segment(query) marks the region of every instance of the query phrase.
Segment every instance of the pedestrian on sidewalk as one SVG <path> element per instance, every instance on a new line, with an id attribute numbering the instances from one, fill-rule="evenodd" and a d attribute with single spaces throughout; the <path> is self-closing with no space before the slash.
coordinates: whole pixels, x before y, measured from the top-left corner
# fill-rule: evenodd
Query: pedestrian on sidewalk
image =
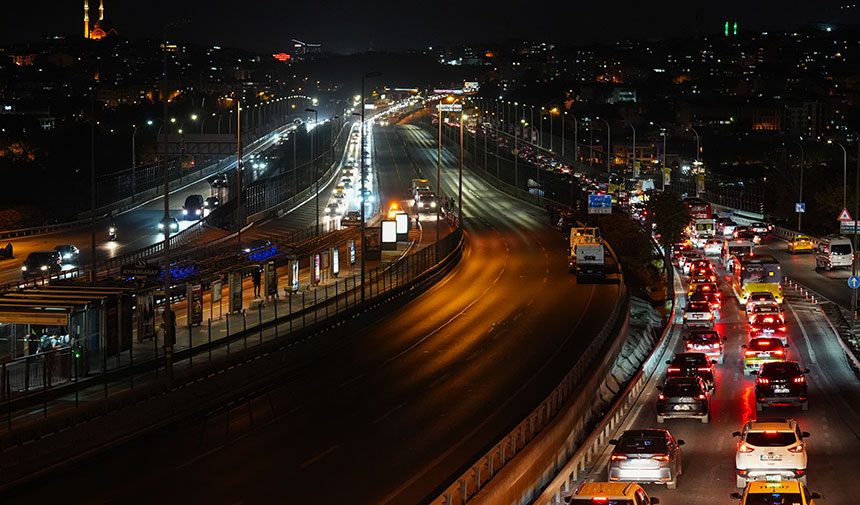
<path id="1" fill-rule="evenodd" d="M 254 289 L 254 297 L 258 299 L 260 295 L 261 279 L 261 273 L 259 268 L 255 268 L 252 272 L 252 278 Z"/>

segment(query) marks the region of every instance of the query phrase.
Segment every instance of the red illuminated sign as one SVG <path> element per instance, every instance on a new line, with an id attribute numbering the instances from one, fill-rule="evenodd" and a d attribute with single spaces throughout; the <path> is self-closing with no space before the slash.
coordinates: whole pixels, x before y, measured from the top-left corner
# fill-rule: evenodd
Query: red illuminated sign
<path id="1" fill-rule="evenodd" d="M 286 53 L 281 52 L 283 53 L 279 53 L 273 54 L 273 57 L 279 61 L 284 62 L 290 59 L 291 59 L 291 55 Z"/>

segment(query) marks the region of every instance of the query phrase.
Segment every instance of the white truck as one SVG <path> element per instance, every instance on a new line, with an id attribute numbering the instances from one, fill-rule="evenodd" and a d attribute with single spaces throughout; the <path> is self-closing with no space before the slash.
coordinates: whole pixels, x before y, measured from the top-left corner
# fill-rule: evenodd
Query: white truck
<path id="1" fill-rule="evenodd" d="M 420 192 L 431 192 L 429 180 L 425 179 L 412 179 L 412 191 L 413 199 L 417 199 Z"/>
<path id="2" fill-rule="evenodd" d="M 605 252 L 598 228 L 576 227 L 571 229 L 570 236 L 569 263 L 569 273 L 576 273 L 578 282 L 588 279 L 601 279 L 605 278 L 604 266 Z"/>

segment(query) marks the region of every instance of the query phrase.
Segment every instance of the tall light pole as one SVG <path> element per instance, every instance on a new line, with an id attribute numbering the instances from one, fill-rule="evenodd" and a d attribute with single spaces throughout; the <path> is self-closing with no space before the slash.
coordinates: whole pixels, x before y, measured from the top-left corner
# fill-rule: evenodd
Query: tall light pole
<path id="1" fill-rule="evenodd" d="M 800 149 L 801 154 L 800 159 L 800 169 L 799 192 L 799 202 L 802 203 L 803 201 L 803 193 L 804 171 L 804 151 L 802 143 L 803 137 L 801 136 L 799 141 L 792 142 L 797 145 Z M 801 219 L 803 212 L 797 212 L 798 216 L 798 220 L 797 225 L 798 232 L 802 231 L 801 225 L 802 223 Z M 860 163 L 860 159 L 858 159 L 858 163 Z M 855 245 L 855 252 L 856 250 L 856 243 Z M 856 232 L 855 235 L 856 238 Z"/>
<path id="2" fill-rule="evenodd" d="M 543 129 L 542 131 L 543 125 L 544 107 L 542 106 L 540 107 L 539 124 L 539 139 L 538 137 L 539 148 L 543 149 Z M 550 124 L 551 126 L 551 122 L 550 120 Z"/>
<path id="3" fill-rule="evenodd" d="M 517 124 L 518 110 L 519 106 L 518 102 L 514 102 L 514 118 L 513 122 L 514 144 L 514 148 L 512 151 L 514 158 L 515 177 L 514 178 L 514 187 L 517 188 L 518 186 L 518 163 L 517 134 Z"/>
<path id="4" fill-rule="evenodd" d="M 700 157 L 700 138 L 699 134 L 695 128 L 691 127 L 689 127 L 689 131 L 690 129 L 696 136 L 696 156 L 695 161 L 698 162 Z"/>
<path id="5" fill-rule="evenodd" d="M 847 200 L 847 152 L 845 147 L 839 142 L 834 142 L 832 139 L 827 141 L 828 144 L 836 144 L 842 149 L 843 153 L 843 209 L 846 208 Z M 859 216 L 853 216 L 856 218 Z"/>
<path id="6" fill-rule="evenodd" d="M 315 136 L 314 131 L 316 130 L 318 119 L 318 113 L 316 109 L 306 108 L 305 111 L 314 113 L 314 128 L 312 128 L 310 133 L 311 145 L 311 161 L 315 179 L 315 195 L 316 217 L 316 236 L 319 236 L 320 232 L 320 219 L 319 196 L 319 181 L 318 166 L 314 158 L 314 144 Z M 363 157 L 363 151 L 362 154 L 362 159 Z"/>
<path id="7" fill-rule="evenodd" d="M 464 150 L 463 139 L 464 117 L 464 111 L 461 102 L 460 117 L 460 130 L 459 163 L 458 190 L 458 222 L 459 226 L 463 227 L 462 218 L 463 195 L 462 191 L 463 161 L 463 154 Z"/>
<path id="8" fill-rule="evenodd" d="M 855 197 L 854 216 L 852 268 L 852 275 L 856 276 L 857 272 L 858 252 L 857 254 L 858 240 L 858 225 L 857 220 L 860 215 L 860 142 L 858 142 L 858 152 L 857 169 L 855 179 Z M 851 333 L 853 338 L 856 332 L 857 310 L 857 306 L 858 296 L 857 289 L 852 289 L 852 318 Z"/>
<path id="9" fill-rule="evenodd" d="M 381 76 L 381 72 L 371 72 L 362 75 L 361 84 L 361 105 L 360 144 L 359 152 L 360 158 L 361 190 L 361 237 L 362 251 L 360 264 L 361 268 L 360 278 L 361 280 L 361 301 L 365 302 L 365 261 L 367 249 L 366 246 L 366 239 L 365 184 L 365 166 L 364 143 L 365 115 L 365 79 Z"/>
<path id="10" fill-rule="evenodd" d="M 634 178 L 638 178 L 638 171 L 636 165 L 636 131 L 634 125 L 629 121 L 625 120 L 625 122 L 631 128 L 632 132 L 632 173 Z"/>
<path id="11" fill-rule="evenodd" d="M 574 121 L 574 153 L 575 161 L 578 162 L 579 161 L 578 154 L 578 122 L 575 115 L 570 115 Z M 564 143 L 565 123 L 562 119 L 562 147 L 561 152 L 562 158 L 564 155 Z M 565 111 L 563 115 L 566 116 L 567 112 Z"/>
<path id="12" fill-rule="evenodd" d="M 132 202 L 134 202 L 136 191 L 135 169 L 136 167 L 136 144 L 135 139 L 136 133 L 138 129 L 136 125 L 137 124 L 133 124 L 132 145 L 132 154 L 131 177 L 131 182 Z"/>
<path id="13" fill-rule="evenodd" d="M 606 157 L 606 161 L 607 173 L 611 173 L 611 150 L 610 139 L 611 129 L 610 125 L 608 121 L 599 117 L 594 118 L 600 120 L 606 124 L 607 128 L 607 138 L 605 155 Z"/>

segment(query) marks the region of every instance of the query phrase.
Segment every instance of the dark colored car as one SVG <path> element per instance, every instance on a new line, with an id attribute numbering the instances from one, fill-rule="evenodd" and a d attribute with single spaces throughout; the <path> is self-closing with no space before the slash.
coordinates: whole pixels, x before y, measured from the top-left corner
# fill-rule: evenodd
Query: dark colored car
<path id="1" fill-rule="evenodd" d="M 60 272 L 62 270 L 60 253 L 54 249 L 50 251 L 43 251 L 30 253 L 26 259 L 22 267 L 22 274 L 24 279 L 31 277 L 35 277 L 48 275 Z"/>
<path id="2" fill-rule="evenodd" d="M 185 201 L 185 203 L 182 208 L 183 219 L 197 220 L 203 217 L 203 214 L 205 203 L 203 196 L 198 194 L 188 195 Z"/>
<path id="3" fill-rule="evenodd" d="M 756 410 L 761 411 L 765 406 L 780 405 L 786 405 L 801 406 L 802 410 L 808 410 L 808 385 L 804 375 L 808 373 L 809 369 L 801 369 L 796 361 L 765 363 L 761 365 L 755 387 L 756 405 Z"/>
<path id="4" fill-rule="evenodd" d="M 751 338 L 758 337 L 771 337 L 778 338 L 784 343 L 786 343 L 787 327 L 781 316 L 773 314 L 757 314 L 752 316 L 749 325 L 749 334 Z"/>
<path id="5" fill-rule="evenodd" d="M 717 297 L 715 293 L 711 292 L 696 291 L 687 299 L 691 302 L 702 302 L 708 304 L 712 312 L 715 312 L 721 309 L 721 300 Z"/>
<path id="6" fill-rule="evenodd" d="M 220 204 L 220 199 L 216 196 L 210 196 L 205 199 L 204 204 L 205 209 L 211 212 L 218 208 Z"/>
<path id="7" fill-rule="evenodd" d="M 167 220 L 163 219 L 158 222 L 157 231 L 159 234 L 164 235 L 165 231 L 165 228 L 169 228 L 169 232 L 170 236 L 176 234 L 179 230 L 179 224 L 176 218 L 171 216 L 166 219 Z"/>
<path id="8" fill-rule="evenodd" d="M 663 423 L 665 419 L 680 418 L 691 418 L 700 419 L 702 423 L 708 423 L 710 418 L 710 402 L 711 396 L 708 387 L 700 377 L 668 377 L 662 387 L 657 386 L 660 393 L 656 405 L 656 417 L 657 423 Z"/>
<path id="9" fill-rule="evenodd" d="M 62 245 L 58 245 L 53 249 L 60 254 L 61 262 L 65 264 L 74 264 L 78 262 L 80 251 L 76 246 L 69 244 Z"/>
<path id="10" fill-rule="evenodd" d="M 341 218 L 341 224 L 344 226 L 361 226 L 361 211 L 349 211 Z"/>
<path id="11" fill-rule="evenodd" d="M 706 354 L 702 352 L 685 352 L 681 353 L 676 353 L 674 359 L 665 362 L 668 366 L 667 371 L 667 378 L 674 377 L 700 377 L 706 383 L 710 390 L 715 389 L 715 379 L 714 368 L 715 360 L 710 360 Z"/>

